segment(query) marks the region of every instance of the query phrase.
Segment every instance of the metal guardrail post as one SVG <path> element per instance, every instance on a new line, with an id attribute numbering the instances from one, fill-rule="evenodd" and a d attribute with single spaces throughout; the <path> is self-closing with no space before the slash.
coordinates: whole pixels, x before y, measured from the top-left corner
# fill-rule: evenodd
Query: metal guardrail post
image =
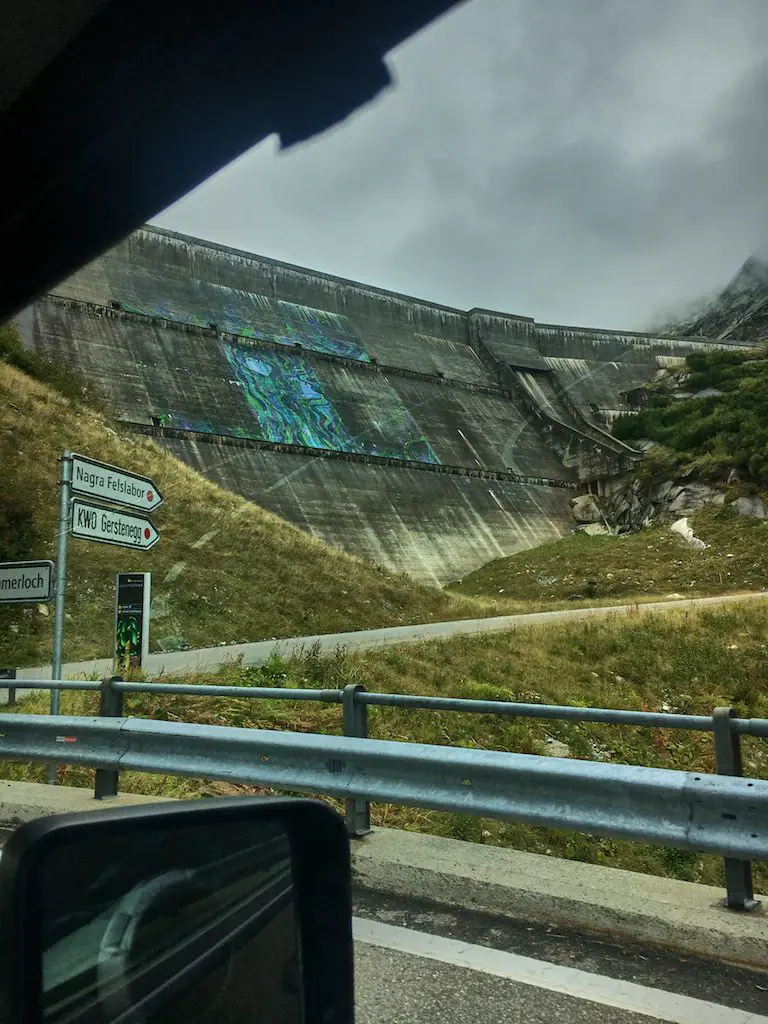
<path id="1" fill-rule="evenodd" d="M 17 672 L 16 668 L 0 668 L 0 680 L 6 680 L 11 681 L 16 680 Z M 8 695 L 7 706 L 16 706 L 16 698 L 17 694 L 15 685 L 8 685 Z"/>
<path id="2" fill-rule="evenodd" d="M 114 683 L 123 681 L 121 676 L 105 677 L 101 683 L 99 713 L 100 717 L 123 717 L 123 693 L 114 688 Z M 94 795 L 95 799 L 102 799 L 117 796 L 119 786 L 119 772 L 115 770 L 97 769 L 95 775 L 95 784 Z"/>
<path id="3" fill-rule="evenodd" d="M 349 684 L 344 687 L 342 699 L 343 711 L 343 733 L 345 737 L 368 738 L 368 723 L 367 706 L 355 700 L 356 694 L 366 689 L 361 684 Z M 370 821 L 370 802 L 361 798 L 353 798 L 345 800 L 345 818 L 348 834 L 352 839 L 364 836 L 372 831 Z"/>
<path id="4" fill-rule="evenodd" d="M 728 707 L 718 707 L 713 711 L 714 741 L 716 768 L 718 774 L 743 777 L 740 735 L 732 729 L 731 720 L 737 716 L 735 709 Z M 729 909 L 740 911 L 753 911 L 761 904 L 754 897 L 752 870 L 751 861 L 724 858 L 727 895 L 722 904 Z"/>

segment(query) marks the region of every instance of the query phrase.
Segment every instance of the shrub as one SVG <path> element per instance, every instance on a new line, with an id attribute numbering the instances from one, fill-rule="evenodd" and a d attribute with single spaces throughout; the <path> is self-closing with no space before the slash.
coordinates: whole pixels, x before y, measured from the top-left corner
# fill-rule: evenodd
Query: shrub
<path id="1" fill-rule="evenodd" d="M 53 358 L 25 349 L 17 330 L 12 324 L 2 324 L 0 328 L 0 360 L 8 363 L 25 373 L 54 388 L 65 397 L 75 404 L 86 405 L 101 412 L 105 412 L 105 401 L 97 388 L 82 375 L 68 366 Z"/>
<path id="2" fill-rule="evenodd" d="M 669 475 L 684 464 L 696 470 L 703 478 L 720 480 L 730 467 L 736 467 L 762 486 L 768 485 L 768 360 L 764 351 L 724 351 L 691 353 L 686 359 L 688 374 L 684 387 L 695 392 L 709 387 L 722 393 L 681 400 L 669 386 L 654 389 L 647 406 L 637 414 L 619 416 L 613 425 L 616 436 L 630 442 L 648 438 L 659 446 L 649 453 L 646 473 L 653 475 Z"/>

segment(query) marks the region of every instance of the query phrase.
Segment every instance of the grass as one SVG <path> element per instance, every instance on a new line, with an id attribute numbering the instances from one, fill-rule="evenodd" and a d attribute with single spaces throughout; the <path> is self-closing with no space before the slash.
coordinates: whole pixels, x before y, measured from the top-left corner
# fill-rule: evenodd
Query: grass
<path id="1" fill-rule="evenodd" d="M 296 659 L 273 658 L 265 667 L 224 669 L 215 679 L 233 684 L 232 697 L 220 698 L 136 694 L 127 699 L 127 713 L 137 717 L 306 732 L 341 733 L 340 706 L 237 698 L 237 685 L 336 687 L 358 681 L 371 690 L 544 703 L 710 714 L 715 706 L 732 705 L 744 716 L 768 717 L 768 694 L 765 683 L 768 660 L 768 603 L 749 603 L 713 609 L 600 619 L 357 652 L 338 651 L 326 657 L 311 649 Z M 545 751 L 552 739 L 566 744 L 572 757 L 707 772 L 715 770 L 711 734 L 442 712 L 369 708 L 370 735 L 377 738 L 528 753 Z M 374 823 L 717 885 L 724 883 L 719 859 L 660 847 L 411 808 L 380 805 L 373 807 Z M 255 791 L 245 786 L 126 773 L 121 782 L 123 789 L 159 795 L 186 796 Z M 768 779 L 768 742 L 745 737 L 743 743 L 745 774 Z M 62 701 L 65 713 L 92 714 L 97 708 L 94 694 L 65 694 Z M 2 777 L 42 781 L 42 766 L 4 763 Z M 89 770 L 61 768 L 63 783 L 90 785 Z M 19 711 L 45 712 L 48 695 L 39 694 L 22 702 Z M 768 864 L 756 868 L 757 888 L 768 892 Z"/>
<path id="2" fill-rule="evenodd" d="M 97 412 L 0 361 L 0 559 L 54 558 L 58 501 L 58 457 L 64 448 L 153 477 L 166 501 L 153 516 L 162 538 L 152 551 L 142 552 L 75 540 L 70 543 L 64 658 L 72 661 L 110 654 L 115 575 L 119 570 L 153 572 L 153 640 L 175 637 L 185 645 L 193 647 L 493 614 L 499 604 L 463 598 L 417 582 L 406 575 L 390 573 L 322 543 L 275 516 L 205 480 L 150 440 L 123 433 Z M 50 661 L 52 606 L 0 606 L 0 664 L 23 666 Z"/>
<path id="3" fill-rule="evenodd" d="M 647 595 L 692 597 L 763 589 L 768 579 L 768 520 L 748 519 L 726 506 L 701 509 L 689 518 L 696 534 L 710 546 L 704 550 L 692 549 L 666 525 L 656 525 L 627 536 L 590 536 L 579 531 L 563 539 L 489 563 L 450 587 L 451 593 L 474 597 L 510 598 L 521 601 L 595 603 Z"/>

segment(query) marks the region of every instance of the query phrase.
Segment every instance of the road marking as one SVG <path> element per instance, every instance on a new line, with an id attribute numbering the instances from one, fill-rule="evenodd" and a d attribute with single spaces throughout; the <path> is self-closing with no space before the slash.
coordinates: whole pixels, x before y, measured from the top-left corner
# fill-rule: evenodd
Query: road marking
<path id="1" fill-rule="evenodd" d="M 573 997 L 632 1012 L 672 1024 L 768 1024 L 768 1017 L 694 998 L 507 952 L 362 918 L 353 918 L 353 934 L 356 941 L 466 968 Z"/>

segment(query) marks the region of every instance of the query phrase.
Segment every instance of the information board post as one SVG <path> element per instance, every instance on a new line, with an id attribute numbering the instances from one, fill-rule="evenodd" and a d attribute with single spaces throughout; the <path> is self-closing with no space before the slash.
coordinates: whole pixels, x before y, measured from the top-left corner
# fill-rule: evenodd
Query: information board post
<path id="1" fill-rule="evenodd" d="M 151 572 L 141 573 L 118 573 L 116 579 L 116 590 L 114 656 L 115 671 L 124 675 L 133 670 L 141 669 L 146 663 L 149 649 L 150 612 L 151 590 Z"/>

